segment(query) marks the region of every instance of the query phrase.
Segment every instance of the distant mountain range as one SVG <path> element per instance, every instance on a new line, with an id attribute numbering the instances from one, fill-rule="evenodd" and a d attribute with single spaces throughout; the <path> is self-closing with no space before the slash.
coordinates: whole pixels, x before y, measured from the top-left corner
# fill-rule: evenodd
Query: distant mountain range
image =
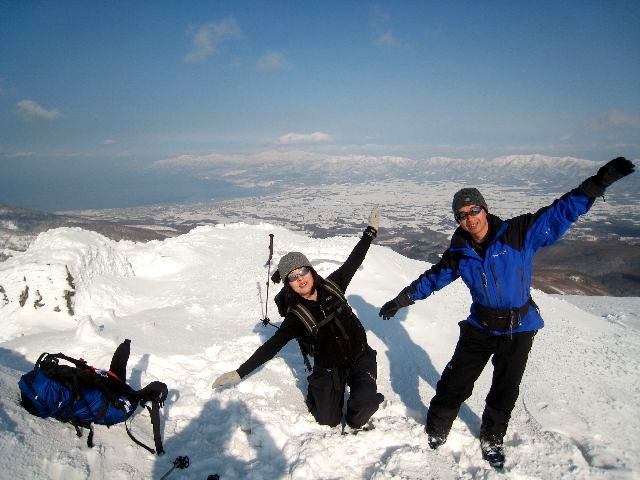
<path id="1" fill-rule="evenodd" d="M 213 168 L 220 177 L 247 185 L 259 180 L 273 182 L 273 194 L 225 201 L 50 213 L 0 205 L 0 261 L 26 249 L 38 233 L 60 226 L 77 227 L 98 232 L 114 240 L 148 241 L 179 235 L 199 225 L 238 222 L 252 223 L 263 222 L 303 231 L 318 237 L 360 234 L 372 205 L 380 205 L 383 215 L 381 231 L 377 241 L 410 258 L 435 262 L 446 247 L 455 226 L 451 215 L 450 198 L 459 187 L 472 185 L 481 189 L 493 213 L 503 218 L 537 210 L 597 171 L 603 162 L 532 155 L 502 157 L 490 160 L 434 158 L 420 162 L 401 157 L 330 157 L 296 162 L 290 159 L 250 168 L 238 162 L 221 162 L 212 166 L 201 158 L 197 161 L 181 158 L 179 163 L 196 163 L 200 174 Z M 599 199 L 590 212 L 570 229 L 561 243 L 542 252 L 537 259 L 536 287 L 552 293 L 596 294 L 640 296 L 640 175 L 635 174 L 616 184 L 606 196 L 606 203 Z"/>
<path id="2" fill-rule="evenodd" d="M 400 156 L 334 155 L 302 152 L 272 152 L 265 160 L 265 155 L 244 157 L 243 159 L 229 158 L 220 155 L 210 156 L 186 155 L 156 162 L 158 168 L 190 172 L 202 178 L 223 178 L 227 181 L 244 187 L 289 184 L 297 185 L 306 184 L 311 185 L 337 183 L 359 183 L 387 179 L 442 180 L 451 180 L 474 184 L 488 182 L 500 185 L 520 185 L 532 182 L 538 185 L 564 185 L 578 177 L 592 174 L 606 161 L 592 161 L 569 157 L 551 157 L 537 154 L 504 156 L 491 159 L 481 158 L 459 159 L 443 157 L 434 157 L 418 160 Z"/>

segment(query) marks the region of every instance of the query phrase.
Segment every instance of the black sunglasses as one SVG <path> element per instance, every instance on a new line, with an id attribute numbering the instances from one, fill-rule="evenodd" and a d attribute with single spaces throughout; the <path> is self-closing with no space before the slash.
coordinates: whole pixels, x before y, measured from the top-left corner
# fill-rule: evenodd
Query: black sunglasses
<path id="1" fill-rule="evenodd" d="M 303 267 L 299 269 L 298 273 L 291 273 L 287 275 L 287 278 L 289 282 L 293 282 L 297 280 L 299 278 L 305 276 L 310 272 L 310 268 L 308 267 Z"/>
<path id="2" fill-rule="evenodd" d="M 478 206 L 474 206 L 476 207 L 471 208 L 469 212 L 458 212 L 454 215 L 455 219 L 459 222 L 463 220 L 467 219 L 468 216 L 477 216 L 483 209 L 483 207 Z"/>

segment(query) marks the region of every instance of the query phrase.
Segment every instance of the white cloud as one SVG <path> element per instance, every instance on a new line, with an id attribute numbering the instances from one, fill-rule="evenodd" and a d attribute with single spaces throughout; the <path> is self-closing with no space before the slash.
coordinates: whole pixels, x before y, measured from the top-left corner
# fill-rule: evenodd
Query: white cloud
<path id="1" fill-rule="evenodd" d="M 20 101 L 16 105 L 21 113 L 28 119 L 43 120 L 56 120 L 62 116 L 60 112 L 55 109 L 51 110 L 47 110 L 34 101 L 25 99 Z"/>
<path id="2" fill-rule="evenodd" d="M 101 142 L 102 145 L 112 145 L 116 143 L 116 141 L 112 139 L 108 138 Z"/>
<path id="3" fill-rule="evenodd" d="M 380 33 L 373 41 L 376 46 L 380 46 L 385 47 L 397 45 L 397 43 L 394 37 L 393 32 L 389 31 L 385 31 L 387 32 Z"/>
<path id="4" fill-rule="evenodd" d="M 219 45 L 224 41 L 229 39 L 242 38 L 242 32 L 238 24 L 234 18 L 230 17 L 218 22 L 211 22 L 194 28 L 192 35 L 193 49 L 185 56 L 186 60 L 193 62 L 205 62 L 210 55 L 217 54 L 220 50 Z"/>
<path id="5" fill-rule="evenodd" d="M 191 154 L 186 154 L 175 157 L 157 161 L 153 165 L 159 168 L 182 169 L 197 171 L 223 165 L 262 165 L 268 163 L 289 163 L 303 161 L 318 161 L 327 157 L 325 155 L 301 150 L 264 150 L 264 151 L 245 153 L 213 153 L 201 155 Z"/>
<path id="6" fill-rule="evenodd" d="M 640 128 L 640 115 L 627 113 L 623 111 L 615 109 L 612 109 L 602 116 L 593 120 L 589 123 L 589 127 L 595 130 L 604 130 L 624 128 Z"/>
<path id="7" fill-rule="evenodd" d="M 36 152 L 30 151 L 18 151 L 16 152 L 2 154 L 2 157 L 7 158 L 25 158 L 34 157 L 37 155 Z"/>
<path id="8" fill-rule="evenodd" d="M 383 47 L 399 46 L 399 45 L 392 30 L 389 26 L 391 22 L 391 17 L 379 5 L 375 5 L 369 9 L 369 23 L 374 35 L 373 42 L 374 46 Z"/>
<path id="9" fill-rule="evenodd" d="M 287 62 L 285 57 L 283 54 L 275 52 L 269 52 L 264 55 L 258 60 L 257 64 L 257 68 L 260 70 L 267 71 L 278 70 L 283 68 L 287 66 Z"/>
<path id="10" fill-rule="evenodd" d="M 310 134 L 298 133 L 289 133 L 282 135 L 279 139 L 279 143 L 283 145 L 308 144 L 313 143 L 318 143 L 331 142 L 334 138 L 329 134 L 321 132 L 315 132 Z"/>

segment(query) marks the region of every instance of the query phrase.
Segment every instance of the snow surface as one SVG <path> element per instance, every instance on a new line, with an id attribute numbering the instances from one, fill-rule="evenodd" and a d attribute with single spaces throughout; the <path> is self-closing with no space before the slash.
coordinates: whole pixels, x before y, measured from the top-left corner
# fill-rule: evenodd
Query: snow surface
<path id="1" fill-rule="evenodd" d="M 277 357 L 234 387 L 212 391 L 210 384 L 221 373 L 237 368 L 274 330 L 258 322 L 265 314 L 268 233 L 275 233 L 274 263 L 289 250 L 303 251 L 323 275 L 330 273 L 345 260 L 358 238 L 352 236 L 315 239 L 271 224 L 201 226 L 179 237 L 145 243 L 114 242 L 98 234 L 74 228 L 62 228 L 42 233 L 28 250 L 0 264 L 0 465 L 3 479 L 157 479 L 167 472 L 176 456 L 189 455 L 190 468 L 172 472 L 169 478 L 204 479 L 217 472 L 222 479 L 527 479 L 628 479 L 640 477 L 640 423 L 638 298 L 599 300 L 590 313 L 559 297 L 533 292 L 547 325 L 537 336 L 506 440 L 507 461 L 503 472 L 497 472 L 482 460 L 477 437 L 484 400 L 491 377 L 489 365 L 455 423 L 448 442 L 436 452 L 428 449 L 424 427 L 426 409 L 441 371 L 453 352 L 458 333 L 457 322 L 466 317 L 471 297 L 459 281 L 385 322 L 377 316 L 379 307 L 429 266 L 374 244 L 346 294 L 368 332 L 369 342 L 378 351 L 379 389 L 387 399 L 373 418 L 376 429 L 353 436 L 316 424 L 305 408 L 306 374 L 296 343 L 289 344 Z M 136 388 L 158 379 L 167 383 L 171 392 L 162 412 L 166 455 L 156 458 L 131 442 L 123 426 L 97 427 L 92 450 L 70 425 L 31 416 L 19 406 L 18 380 L 44 350 L 83 357 L 96 366 L 108 366 L 113 350 L 125 337 L 133 340 L 128 381 Z M 140 408 L 133 418 L 134 434 L 151 443 L 151 429 L 147 414 Z M 272 298 L 279 287 L 271 286 L 267 313 L 276 324 L 279 320 Z M 69 290 L 74 313 L 71 317 L 63 301 Z M 28 285 L 30 294 L 21 308 L 18 301 Z"/>

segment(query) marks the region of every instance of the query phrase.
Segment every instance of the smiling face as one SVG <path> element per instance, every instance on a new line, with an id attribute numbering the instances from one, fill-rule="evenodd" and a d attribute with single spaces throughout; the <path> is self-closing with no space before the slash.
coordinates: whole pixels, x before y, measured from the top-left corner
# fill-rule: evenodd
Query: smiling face
<path id="1" fill-rule="evenodd" d="M 316 292 L 314 285 L 314 279 L 310 269 L 303 267 L 301 268 L 297 268 L 288 273 L 287 280 L 292 290 L 303 298 L 308 299 L 315 300 Z M 291 281 L 288 277 L 292 275 L 298 276 L 295 280 Z"/>
<path id="2" fill-rule="evenodd" d="M 459 219 L 458 221 L 461 227 L 470 234 L 475 243 L 481 243 L 486 237 L 489 231 L 489 227 L 486 209 L 480 207 L 480 211 L 475 215 L 471 215 L 477 211 L 478 206 L 474 205 L 469 205 L 463 207 L 458 210 L 458 213 L 466 214 L 465 219 Z"/>

